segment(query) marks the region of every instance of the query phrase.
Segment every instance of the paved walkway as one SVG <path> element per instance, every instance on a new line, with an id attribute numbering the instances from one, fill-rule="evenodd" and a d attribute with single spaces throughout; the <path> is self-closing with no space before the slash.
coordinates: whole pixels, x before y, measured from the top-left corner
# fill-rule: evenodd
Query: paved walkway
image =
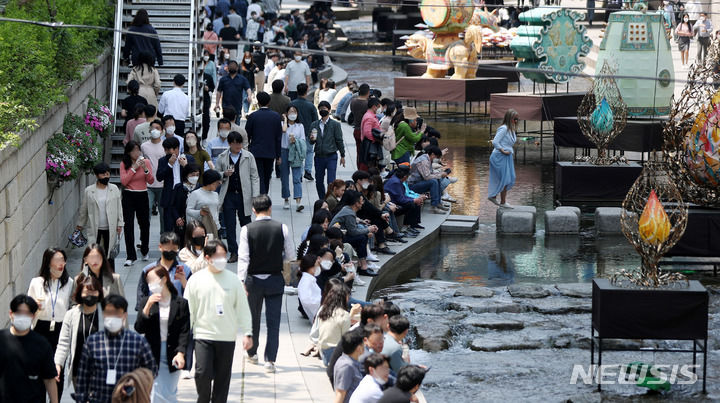
<path id="1" fill-rule="evenodd" d="M 233 366 L 233 378 L 231 384 L 229 402 L 290 402 L 294 401 L 311 402 L 327 402 L 332 400 L 333 392 L 321 361 L 316 358 L 305 357 L 299 354 L 309 346 L 308 336 L 311 324 L 297 313 L 297 295 L 286 295 L 284 299 L 280 332 L 280 347 L 276 364 L 277 370 L 276 374 L 265 374 L 262 364 L 254 365 L 245 360 L 245 355 L 240 345 L 236 348 Z M 282 207 L 283 200 L 280 195 L 280 180 L 273 176 L 270 188 L 270 195 L 273 201 L 273 218 L 287 224 L 297 248 L 301 235 L 310 223 L 313 204 L 317 196 L 314 182 L 303 181 L 303 201 L 305 208 L 303 212 L 297 213 L 294 208 L 285 211 Z M 122 266 L 126 256 L 124 247 L 116 261 L 117 272 L 121 274 L 127 299 L 130 305 L 129 323 L 134 324 L 136 315 L 133 308 L 136 302 L 136 288 L 144 262 L 140 261 L 128 268 Z M 406 250 L 419 240 L 434 234 L 445 219 L 445 215 L 430 214 L 427 208 L 423 215 L 423 224 L 426 228 L 418 237 L 405 244 L 391 244 L 391 248 L 396 251 Z M 349 180 L 356 167 L 354 141 L 351 128 L 343 123 L 343 133 L 346 146 L 346 167 L 338 166 L 337 177 Z M 181 402 L 191 402 L 197 399 L 194 380 L 180 380 L 178 397 Z M 151 235 L 150 256 L 152 260 L 159 259 L 158 241 L 159 237 L 159 216 L 151 216 Z M 76 249 L 71 251 L 68 266 L 71 273 L 75 274 L 80 270 L 82 250 Z M 388 265 L 389 256 L 380 255 L 381 271 L 392 270 L 392 261 Z M 365 300 L 368 286 L 353 289 L 353 296 Z M 262 357 L 265 336 L 264 325 L 261 329 L 259 357 Z M 62 402 L 70 402 L 69 393 L 64 393 Z M 236 264 L 230 264 L 228 269 L 236 272 Z M 370 278 L 362 277 L 370 285 Z M 400 254 L 396 259 L 403 259 Z M 216 135 L 211 131 L 210 136 Z"/>

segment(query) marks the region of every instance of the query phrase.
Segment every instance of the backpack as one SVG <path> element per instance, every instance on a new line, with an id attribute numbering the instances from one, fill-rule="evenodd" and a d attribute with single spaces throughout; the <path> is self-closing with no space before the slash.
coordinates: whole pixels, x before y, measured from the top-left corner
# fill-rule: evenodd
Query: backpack
<path id="1" fill-rule="evenodd" d="M 392 152 L 397 146 L 404 138 L 404 136 L 399 139 L 396 139 L 394 128 L 391 124 L 385 133 L 383 140 L 383 146 L 387 151 Z"/>

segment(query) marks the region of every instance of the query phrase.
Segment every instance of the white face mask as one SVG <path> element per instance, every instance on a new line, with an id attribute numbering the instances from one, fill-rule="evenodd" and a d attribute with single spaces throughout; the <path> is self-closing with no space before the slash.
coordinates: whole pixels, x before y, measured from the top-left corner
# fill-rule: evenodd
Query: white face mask
<path id="1" fill-rule="evenodd" d="M 212 263 L 210 267 L 214 272 L 218 273 L 226 269 L 227 263 L 227 258 L 216 258 L 212 260 Z"/>
<path id="2" fill-rule="evenodd" d="M 250 58 L 245 58 L 244 61 L 246 64 L 250 64 L 251 60 Z"/>
<path id="3" fill-rule="evenodd" d="M 163 286 L 162 285 L 160 281 L 159 281 L 148 285 L 151 296 L 153 294 L 160 294 L 162 291 Z"/>
<path id="4" fill-rule="evenodd" d="M 302 56 L 294 56 L 295 61 L 300 62 L 302 60 Z"/>
<path id="5" fill-rule="evenodd" d="M 324 270 L 328 270 L 332 267 L 332 263 L 331 261 L 323 260 L 320 263 L 321 268 Z"/>
<path id="6" fill-rule="evenodd" d="M 123 319 L 119 317 L 105 317 L 104 320 L 104 328 L 108 330 L 111 333 L 115 333 L 119 332 L 122 328 L 123 324 Z"/>
<path id="7" fill-rule="evenodd" d="M 203 56 L 203 60 L 206 62 L 210 60 L 208 59 L 210 59 L 208 55 L 204 55 L 206 56 Z"/>
<path id="8" fill-rule="evenodd" d="M 156 129 L 151 131 L 151 136 L 153 139 L 157 139 L 161 137 L 162 132 L 159 130 Z"/>
<path id="9" fill-rule="evenodd" d="M 197 145 L 197 141 L 195 140 L 187 140 L 186 143 L 188 146 L 189 147 L 193 147 Z"/>
<path id="10" fill-rule="evenodd" d="M 167 134 L 173 135 L 175 131 L 175 126 L 170 126 L 165 129 L 165 130 Z"/>
<path id="11" fill-rule="evenodd" d="M 289 120 L 294 121 L 297 119 L 297 114 L 289 114 L 288 117 Z"/>
<path id="12" fill-rule="evenodd" d="M 688 22 L 689 20 L 689 18 L 684 18 L 683 20 L 684 22 Z"/>
<path id="13" fill-rule="evenodd" d="M 362 188 L 366 190 L 370 186 L 369 182 L 364 182 L 361 184 Z"/>
<path id="14" fill-rule="evenodd" d="M 18 331 L 23 332 L 29 329 L 32 323 L 32 317 L 27 315 L 19 314 L 13 314 L 12 324 L 14 328 Z"/>
<path id="15" fill-rule="evenodd" d="M 229 131 L 225 130 L 222 130 L 218 133 L 221 138 L 227 138 L 229 134 Z"/>
<path id="16" fill-rule="evenodd" d="M 190 176 L 187 178 L 189 183 L 193 185 L 196 185 L 199 179 L 199 176 Z"/>

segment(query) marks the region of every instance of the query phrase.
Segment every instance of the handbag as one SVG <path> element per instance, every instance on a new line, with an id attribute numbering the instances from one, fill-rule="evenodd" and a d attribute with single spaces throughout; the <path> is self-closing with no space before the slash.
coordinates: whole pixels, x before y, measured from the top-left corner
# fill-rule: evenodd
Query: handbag
<path id="1" fill-rule="evenodd" d="M 78 248 L 83 247 L 87 244 L 87 240 L 81 230 L 77 229 L 68 237 L 69 242 L 73 245 L 73 246 Z"/>
<path id="2" fill-rule="evenodd" d="M 121 233 L 116 241 L 116 242 L 110 250 L 108 254 L 108 259 L 112 260 L 113 259 L 114 259 L 119 255 L 120 251 L 120 245 L 122 237 L 123 234 Z"/>

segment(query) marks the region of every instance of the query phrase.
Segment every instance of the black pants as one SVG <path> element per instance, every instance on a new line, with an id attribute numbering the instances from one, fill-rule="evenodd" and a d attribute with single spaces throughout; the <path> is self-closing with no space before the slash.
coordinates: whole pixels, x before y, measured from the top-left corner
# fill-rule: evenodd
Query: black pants
<path id="1" fill-rule="evenodd" d="M 257 167 L 260 185 L 260 194 L 269 194 L 269 186 L 272 175 L 274 164 L 275 159 L 271 158 L 261 158 L 255 157 Z"/>
<path id="2" fill-rule="evenodd" d="M 201 137 L 203 140 L 207 139 L 208 134 L 209 130 L 209 126 L 211 121 L 210 110 L 211 103 L 209 94 L 208 96 L 204 96 L 203 104 L 202 109 L 202 133 Z M 207 91 L 204 91 L 204 94 L 207 94 Z"/>
<path id="3" fill-rule="evenodd" d="M 61 328 L 62 326 L 62 322 L 56 322 L 55 325 L 54 330 L 50 332 L 50 321 L 38 320 L 34 329 L 35 332 L 43 336 L 50 343 L 53 353 L 55 352 L 57 346 Z M 58 397 L 58 401 L 60 401 L 62 395 L 64 383 L 64 368 L 62 368 L 60 374 L 60 380 L 57 384 Z"/>
<path id="4" fill-rule="evenodd" d="M 264 360 L 268 362 L 275 362 L 279 345 L 279 330 L 281 318 L 282 297 L 283 297 L 285 283 L 282 274 L 275 274 L 265 279 L 261 279 L 248 275 L 247 279 L 245 283 L 248 294 L 248 301 L 252 318 L 253 342 L 252 348 L 248 350 L 248 355 L 252 356 L 257 353 L 259 346 L 259 338 L 261 319 L 261 314 L 264 301 L 267 333 L 266 344 L 264 352 Z"/>
<path id="5" fill-rule="evenodd" d="M 183 138 L 184 140 L 185 132 L 185 122 L 176 118 L 174 121 L 175 121 L 175 134 Z"/>
<path id="6" fill-rule="evenodd" d="M 227 400 L 229 386 L 232 374 L 232 365 L 235 346 L 235 342 L 230 342 L 203 340 L 195 339 L 195 356 L 196 360 L 195 367 L 195 379 L 196 389 L 198 396 L 197 403 L 225 403 Z"/>
<path id="7" fill-rule="evenodd" d="M 368 235 L 347 235 L 347 233 L 344 237 L 344 242 L 349 243 L 353 248 L 360 259 L 364 259 L 367 257 L 367 253 Z"/>
<path id="8" fill-rule="evenodd" d="M 99 229 L 97 234 L 96 241 L 98 244 L 102 245 L 105 251 L 107 259 L 111 268 L 115 271 L 114 260 L 115 259 L 111 259 L 109 255 L 109 242 L 110 230 L 101 230 Z M 117 230 L 114 227 L 113 230 Z"/>
<path id="9" fill-rule="evenodd" d="M 138 192 L 126 190 L 123 190 L 121 203 L 123 212 L 124 221 L 125 243 L 128 260 L 137 260 L 137 254 L 134 237 L 135 231 L 134 225 L 135 215 L 137 215 L 137 219 L 140 230 L 141 252 L 143 256 L 148 254 L 149 250 L 150 216 L 148 208 L 149 200 L 147 191 Z"/>
<path id="10" fill-rule="evenodd" d="M 404 225 L 416 225 L 420 223 L 421 207 L 416 205 L 413 203 L 408 203 L 407 205 L 399 207 L 394 214 L 398 217 L 405 214 L 404 221 Z"/>

